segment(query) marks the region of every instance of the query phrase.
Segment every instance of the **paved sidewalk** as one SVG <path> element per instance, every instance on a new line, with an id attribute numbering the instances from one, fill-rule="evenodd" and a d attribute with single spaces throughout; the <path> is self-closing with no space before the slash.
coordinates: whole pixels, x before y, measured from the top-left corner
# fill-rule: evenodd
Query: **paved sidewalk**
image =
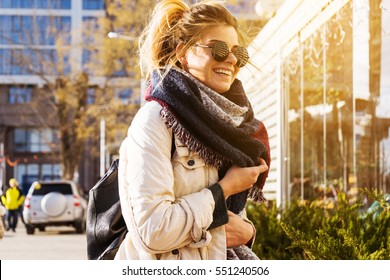
<path id="1" fill-rule="evenodd" d="M 6 232 L 4 237 L 0 241 L 0 260 L 87 260 L 86 239 L 86 234 L 77 234 L 72 227 L 47 227 L 45 232 L 40 232 L 37 228 L 34 235 L 27 235 L 24 225 L 19 220 L 16 232 L 8 231 Z"/>

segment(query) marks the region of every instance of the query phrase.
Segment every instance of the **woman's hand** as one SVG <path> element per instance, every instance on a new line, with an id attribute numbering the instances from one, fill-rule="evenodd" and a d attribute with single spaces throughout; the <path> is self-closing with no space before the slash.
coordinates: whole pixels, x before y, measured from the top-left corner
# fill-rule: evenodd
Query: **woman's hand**
<path id="1" fill-rule="evenodd" d="M 231 195 L 244 191 L 252 187 L 254 183 L 256 183 L 258 176 L 262 173 L 268 170 L 268 167 L 266 163 L 263 159 L 260 159 L 260 165 L 258 166 L 241 168 L 235 165 L 229 168 L 229 169 L 223 178 L 219 182 L 224 192 L 225 198 L 226 199 Z"/>
<path id="2" fill-rule="evenodd" d="M 234 247 L 246 244 L 253 238 L 254 234 L 254 230 L 253 226 L 249 223 L 241 219 L 241 217 L 237 215 L 230 211 L 228 211 L 229 221 L 225 226 L 226 237 L 227 247 Z"/>

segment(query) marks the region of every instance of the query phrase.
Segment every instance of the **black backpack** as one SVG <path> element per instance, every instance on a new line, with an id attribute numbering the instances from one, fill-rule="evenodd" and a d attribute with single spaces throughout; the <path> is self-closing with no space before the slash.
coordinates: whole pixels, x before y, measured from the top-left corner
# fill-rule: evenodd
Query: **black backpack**
<path id="1" fill-rule="evenodd" d="M 128 231 L 124 220 L 122 214 L 119 196 L 118 183 L 118 168 L 119 160 L 115 160 L 105 174 L 95 185 L 89 192 L 89 197 L 87 211 L 87 222 L 86 226 L 87 242 L 87 249 L 88 259 L 93 260 L 112 260 L 115 256 Z M 172 158 L 175 150 L 174 137 L 172 137 L 171 158 Z"/>
<path id="2" fill-rule="evenodd" d="M 89 198 L 87 212 L 87 225 L 86 229 L 87 237 L 87 249 L 88 259 L 93 260 L 110 260 L 114 259 L 115 255 L 118 250 L 120 245 L 124 239 L 128 230 L 122 215 L 118 189 L 118 166 L 119 160 L 115 160 L 105 174 L 95 185 L 89 192 Z"/>

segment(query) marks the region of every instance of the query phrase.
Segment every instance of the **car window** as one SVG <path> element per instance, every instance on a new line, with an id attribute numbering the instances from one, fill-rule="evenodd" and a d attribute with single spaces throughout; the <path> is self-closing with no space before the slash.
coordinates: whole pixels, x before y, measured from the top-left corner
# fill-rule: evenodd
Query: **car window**
<path id="1" fill-rule="evenodd" d="M 40 186 L 40 188 L 35 188 L 33 192 L 33 195 L 46 195 L 47 193 L 54 192 L 58 192 L 64 194 L 64 195 L 73 194 L 70 184 L 47 184 L 41 183 Z"/>

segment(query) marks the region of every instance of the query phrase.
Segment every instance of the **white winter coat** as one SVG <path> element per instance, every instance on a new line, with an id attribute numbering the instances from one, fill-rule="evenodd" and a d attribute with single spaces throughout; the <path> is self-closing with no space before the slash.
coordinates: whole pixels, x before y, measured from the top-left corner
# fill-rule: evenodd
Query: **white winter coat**
<path id="1" fill-rule="evenodd" d="M 204 259 L 226 259 L 226 241 L 224 225 L 211 230 L 207 230 L 213 219 L 213 212 L 215 203 L 211 191 L 207 188 L 218 181 L 218 173 L 216 168 L 206 165 L 198 155 L 189 151 L 179 140 L 175 138 L 175 152 L 171 160 L 172 131 L 168 129 L 160 116 L 161 105 L 154 101 L 146 103 L 139 111 L 135 117 L 129 129 L 127 138 L 123 142 L 120 149 L 119 175 L 119 190 L 123 216 L 129 230 L 116 255 L 116 259 L 140 259 L 144 260 L 167 259 L 189 259 L 193 260 Z"/>

